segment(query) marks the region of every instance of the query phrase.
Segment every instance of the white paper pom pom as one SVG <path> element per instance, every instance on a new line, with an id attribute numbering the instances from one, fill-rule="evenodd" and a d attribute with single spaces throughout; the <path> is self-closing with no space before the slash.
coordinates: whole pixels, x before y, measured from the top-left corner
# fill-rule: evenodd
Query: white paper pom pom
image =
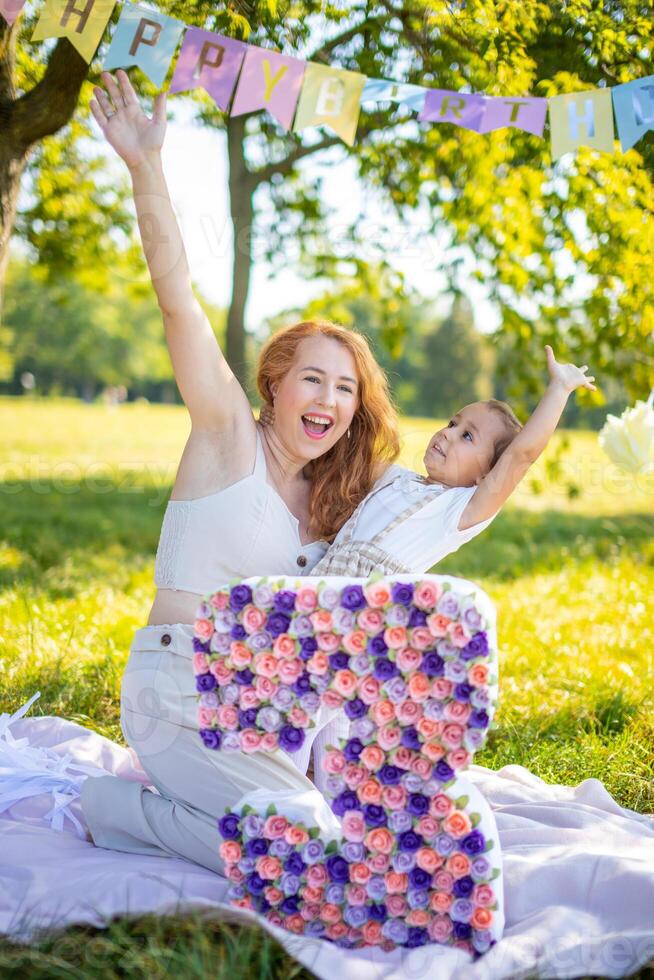
<path id="1" fill-rule="evenodd" d="M 644 473 L 654 470 L 654 388 L 646 402 L 638 400 L 633 408 L 627 408 L 619 418 L 609 414 L 598 436 L 599 443 L 614 464 L 624 470 L 633 473 Z"/>

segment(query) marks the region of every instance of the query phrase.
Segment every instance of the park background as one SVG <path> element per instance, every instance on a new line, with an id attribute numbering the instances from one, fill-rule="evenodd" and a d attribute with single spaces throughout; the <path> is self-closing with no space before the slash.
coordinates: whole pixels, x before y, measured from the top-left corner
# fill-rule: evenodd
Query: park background
<path id="1" fill-rule="evenodd" d="M 654 585 L 654 477 L 622 473 L 601 453 L 596 434 L 608 411 L 618 412 L 654 387 L 652 276 L 654 143 L 650 134 L 628 153 L 600 154 L 582 148 L 553 164 L 547 141 L 507 129 L 483 136 L 448 125 L 419 124 L 405 107 L 387 103 L 362 114 L 356 145 L 349 149 L 326 130 L 287 135 L 264 113 L 231 119 L 201 93 L 171 98 L 164 164 L 186 242 L 196 289 L 218 336 L 257 405 L 250 372 L 259 346 L 278 326 L 305 316 L 329 316 L 367 335 L 389 375 L 402 418 L 402 463 L 419 469 L 426 436 L 466 401 L 493 396 L 507 399 L 524 421 L 546 383 L 544 343 L 551 343 L 560 359 L 589 364 L 600 390 L 572 395 L 559 431 L 503 512 L 479 540 L 446 559 L 436 569 L 474 579 L 496 602 L 501 653 L 501 706 L 481 764 L 520 763 L 552 783 L 599 778 L 622 805 L 654 812 L 653 637 Z M 60 714 L 120 741 L 119 688 L 133 631 L 145 621 L 153 594 L 153 563 L 162 516 L 189 425 L 174 384 L 159 313 L 138 242 L 126 170 L 105 145 L 87 110 L 107 42 L 88 67 L 66 41 L 29 42 L 39 5 L 31 2 L 11 32 L 0 18 L 0 191 L 2 195 L 0 369 L 0 705 L 11 712 L 39 689 L 33 713 Z M 552 95 L 652 75 L 651 3 L 473 4 L 372 3 L 191 5 L 167 0 L 155 6 L 189 23 L 368 75 L 492 94 Z M 0 941 L 2 977 L 103 976 L 307 975 L 261 932 L 190 918 L 119 920 L 105 931 L 73 929 L 28 950 Z M 155 90 L 138 70 L 129 71 L 148 109 Z M 7 112 L 28 95 L 33 112 Z"/>

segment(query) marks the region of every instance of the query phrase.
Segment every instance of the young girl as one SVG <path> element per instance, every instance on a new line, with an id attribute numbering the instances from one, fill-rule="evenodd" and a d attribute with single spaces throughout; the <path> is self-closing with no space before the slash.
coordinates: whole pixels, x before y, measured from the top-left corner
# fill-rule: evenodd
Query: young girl
<path id="1" fill-rule="evenodd" d="M 506 403 L 495 400 L 471 403 L 456 413 L 446 426 L 431 437 L 424 455 L 426 477 L 399 466 L 390 466 L 343 527 L 322 559 L 312 569 L 310 575 L 349 575 L 365 577 L 376 571 L 387 574 L 424 572 L 486 528 L 546 446 L 557 425 L 571 392 L 580 386 L 595 391 L 594 376 L 586 376 L 587 365 L 559 364 L 550 346 L 545 346 L 550 385 L 524 428 Z"/>

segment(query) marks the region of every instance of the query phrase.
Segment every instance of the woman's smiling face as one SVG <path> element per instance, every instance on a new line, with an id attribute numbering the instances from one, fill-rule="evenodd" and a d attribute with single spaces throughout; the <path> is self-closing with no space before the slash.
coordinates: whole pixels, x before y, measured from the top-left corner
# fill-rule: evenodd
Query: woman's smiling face
<path id="1" fill-rule="evenodd" d="M 272 386 L 275 414 L 274 429 L 290 453 L 298 458 L 308 460 L 318 458 L 330 449 L 346 432 L 359 405 L 359 382 L 354 358 L 346 347 L 333 338 L 318 335 L 304 338 L 298 345 L 294 359 L 287 373 L 280 382 Z"/>
<path id="2" fill-rule="evenodd" d="M 436 432 L 431 438 L 424 456 L 424 463 L 430 480 L 447 486 L 471 486 L 478 482 L 489 472 L 497 440 L 503 433 L 502 423 L 494 412 L 482 403 L 477 402 L 466 406 L 450 419 L 446 426 Z"/>

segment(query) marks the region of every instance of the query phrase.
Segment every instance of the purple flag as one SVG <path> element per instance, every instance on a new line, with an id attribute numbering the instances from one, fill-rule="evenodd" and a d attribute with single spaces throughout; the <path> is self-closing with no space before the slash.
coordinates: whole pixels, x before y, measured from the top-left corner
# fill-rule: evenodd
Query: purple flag
<path id="1" fill-rule="evenodd" d="M 479 132 L 484 111 L 485 97 L 475 94 L 466 94 L 449 90 L 429 89 L 426 96 L 424 107 L 418 116 L 419 120 L 439 122 L 450 122 L 467 129 Z"/>
<path id="2" fill-rule="evenodd" d="M 248 46 L 230 115 L 234 116 L 266 108 L 285 130 L 290 129 L 299 96 L 305 69 L 305 62 L 273 51 L 254 46 Z"/>
<path id="3" fill-rule="evenodd" d="M 220 109 L 227 111 L 241 65 L 247 49 L 245 43 L 191 26 L 186 33 L 170 87 L 170 92 L 184 91 L 202 86 L 212 97 Z"/>
<path id="4" fill-rule="evenodd" d="M 485 102 L 485 109 L 479 130 L 480 133 L 486 133 L 501 128 L 508 127 L 517 128 L 531 133 L 538 136 L 542 136 L 547 112 L 547 99 L 532 97 L 486 97 Z"/>

